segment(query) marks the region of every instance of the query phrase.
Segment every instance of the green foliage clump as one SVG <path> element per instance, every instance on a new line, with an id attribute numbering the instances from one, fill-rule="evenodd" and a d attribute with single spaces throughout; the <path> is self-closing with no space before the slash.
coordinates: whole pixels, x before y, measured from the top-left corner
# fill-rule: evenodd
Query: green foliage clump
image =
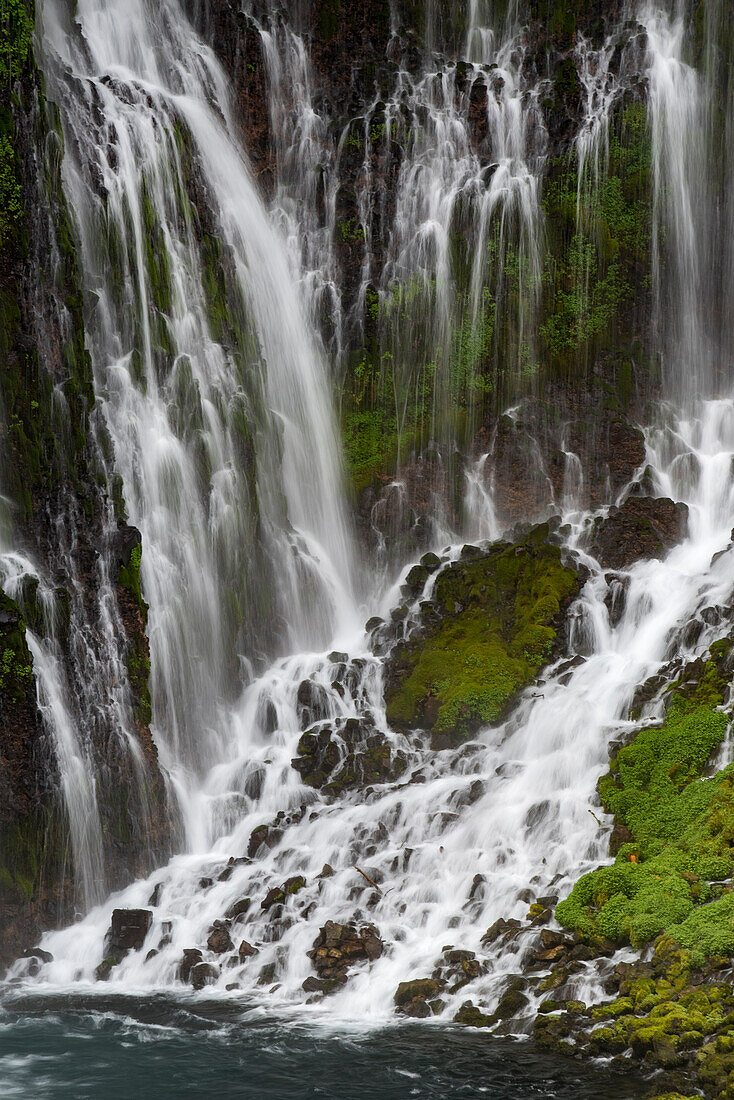
<path id="1" fill-rule="evenodd" d="M 131 551 L 128 563 L 120 567 L 119 574 L 119 582 L 121 586 L 131 592 L 139 606 L 148 610 L 142 596 L 140 572 L 142 557 L 142 547 L 138 544 Z"/>
<path id="2" fill-rule="evenodd" d="M 665 719 L 661 725 L 640 730 L 633 741 L 619 752 L 608 774 L 598 782 L 602 805 L 628 830 L 631 840 L 622 846 L 613 865 L 602 867 L 582 877 L 568 898 L 557 905 L 556 916 L 560 923 L 584 935 L 603 935 L 616 942 L 640 946 L 664 932 L 686 947 L 704 954 L 734 954 L 734 903 L 728 895 L 717 900 L 717 882 L 734 874 L 734 765 L 726 768 L 710 779 L 703 778 L 709 758 L 726 734 L 728 717 L 716 708 L 722 703 L 725 681 L 719 667 L 730 646 L 717 646 L 710 660 L 698 663 L 696 682 L 676 683 L 671 690 Z"/>
<path id="3" fill-rule="evenodd" d="M 437 612 L 437 625 L 418 639 L 407 641 L 398 651 L 386 696 L 387 720 L 400 727 L 428 726 L 434 733 L 434 744 L 459 743 L 481 726 L 497 722 L 520 690 L 529 683 L 552 655 L 560 611 L 579 588 L 575 571 L 563 565 L 559 548 L 530 541 L 517 547 L 500 543 L 477 560 L 456 562 L 437 577 L 432 600 Z"/>
<path id="4" fill-rule="evenodd" d="M 8 135 L 0 130 L 0 249 L 13 237 L 23 213 L 21 182 L 19 178 L 14 150 Z"/>
<path id="5" fill-rule="evenodd" d="M 551 235 L 549 255 L 544 274 L 544 315 L 540 328 L 541 344 L 552 361 L 564 365 L 607 337 L 625 307 L 633 304 L 636 294 L 648 284 L 651 247 L 650 143 L 644 106 L 632 103 L 614 117 L 609 144 L 609 169 L 595 177 L 588 163 L 581 169 L 575 152 L 571 165 L 561 160 L 553 166 L 544 188 L 543 203 Z"/>
<path id="6" fill-rule="evenodd" d="M 18 607 L 13 601 L 0 590 L 0 609 L 3 613 L 3 623 L 0 627 L 0 691 L 7 701 L 19 702 L 25 697 L 32 682 L 32 662 L 25 635 L 25 622 Z"/>
<path id="7" fill-rule="evenodd" d="M 14 81 L 21 75 L 26 64 L 31 47 L 34 27 L 33 6 L 24 0 L 3 0 L 3 7 L 0 13 L 0 81 L 4 86 Z"/>

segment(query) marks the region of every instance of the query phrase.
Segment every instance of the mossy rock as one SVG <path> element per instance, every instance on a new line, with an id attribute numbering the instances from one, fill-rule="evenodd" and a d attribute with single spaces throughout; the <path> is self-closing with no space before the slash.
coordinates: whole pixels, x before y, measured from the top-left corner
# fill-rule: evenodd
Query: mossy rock
<path id="1" fill-rule="evenodd" d="M 438 575 L 430 607 L 424 609 L 422 632 L 395 647 L 387 662 L 386 713 L 391 726 L 400 729 L 426 728 L 432 730 L 432 746 L 436 749 L 460 745 L 481 727 L 503 720 L 518 696 L 559 649 L 559 629 L 569 603 L 578 593 L 580 584 L 577 572 L 562 561 L 560 548 L 547 543 L 548 525 L 541 525 L 518 544 L 500 543 L 451 564 Z"/>
<path id="2" fill-rule="evenodd" d="M 615 862 L 583 876 L 556 910 L 557 921 L 583 935 L 604 935 L 617 943 L 641 946 L 664 932 L 700 958 L 734 955 L 734 893 L 724 893 L 709 884 L 730 878 L 734 872 L 734 766 L 727 767 L 710 779 L 703 778 L 710 757 L 726 735 L 728 717 L 719 710 L 727 689 L 730 645 L 714 644 L 708 660 L 694 662 L 670 688 L 666 718 L 661 725 L 644 727 L 614 759 L 609 773 L 598 782 L 602 804 L 626 830 L 630 840 L 619 848 Z"/>

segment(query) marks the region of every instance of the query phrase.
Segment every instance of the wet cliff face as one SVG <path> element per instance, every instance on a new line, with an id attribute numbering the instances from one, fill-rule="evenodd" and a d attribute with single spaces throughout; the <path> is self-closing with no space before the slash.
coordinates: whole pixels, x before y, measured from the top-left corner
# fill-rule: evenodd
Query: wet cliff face
<path id="1" fill-rule="evenodd" d="M 0 953 L 6 962 L 32 942 L 40 930 L 71 919 L 75 910 L 143 870 L 167 851 L 171 830 L 166 794 L 150 732 L 149 663 L 144 602 L 139 589 L 140 535 L 125 525 L 119 489 L 107 476 L 106 436 L 95 419 L 91 365 L 86 351 L 82 300 L 73 229 L 61 181 L 63 142 L 55 108 L 46 100 L 32 50 L 32 5 L 13 4 L 3 26 L 4 42 L 0 99 L 0 379 L 3 512 L 0 539 L 2 566 L 2 645 L 0 757 L 3 783 L 0 813 Z M 104 839 L 98 860 L 75 848 L 85 824 L 70 821 L 63 790 L 82 759 L 92 761 L 98 778 L 96 798 Z M 113 644 L 119 657 L 118 682 L 104 687 Z M 60 719 L 68 725 L 68 741 L 57 732 Z M 125 724 L 134 740 L 124 742 Z M 80 863 L 88 861 L 83 883 Z"/>
<path id="2" fill-rule="evenodd" d="M 312 308 L 335 368 L 352 494 L 365 543 L 373 551 L 389 541 L 399 558 L 439 527 L 465 524 L 467 463 L 488 452 L 499 470 L 495 488 L 499 517 L 506 523 L 559 502 L 571 451 L 583 469 L 585 502 L 596 505 L 622 484 L 641 447 L 634 428 L 659 393 L 659 368 L 653 347 L 651 147 L 646 105 L 646 31 L 637 21 L 621 21 L 621 5 L 520 3 L 493 12 L 491 34 L 482 29 L 483 5 L 325 1 L 307 5 L 199 3 L 193 13 L 233 79 L 239 118 L 260 187 L 291 231 L 311 276 Z M 516 422 L 509 426 L 500 416 L 508 404 L 519 405 Z"/>

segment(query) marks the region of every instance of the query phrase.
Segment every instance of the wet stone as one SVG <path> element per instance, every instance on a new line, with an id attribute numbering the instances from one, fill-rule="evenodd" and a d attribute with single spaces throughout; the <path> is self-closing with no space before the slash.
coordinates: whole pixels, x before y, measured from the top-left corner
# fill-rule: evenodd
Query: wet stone
<path id="1" fill-rule="evenodd" d="M 327 921 L 314 941 L 312 950 L 308 954 L 320 980 L 342 984 L 347 981 L 351 967 L 356 963 L 375 960 L 383 954 L 383 945 L 377 929 L 369 924 L 359 926 L 352 922 L 345 924 Z M 313 987 L 310 991 L 317 992 L 316 987 L 311 983 Z"/>
<path id="2" fill-rule="evenodd" d="M 255 828 L 252 832 L 249 839 L 247 853 L 248 857 L 255 858 L 263 845 L 269 849 L 275 847 L 282 837 L 284 830 L 275 828 L 271 825 L 263 824 Z"/>
<path id="3" fill-rule="evenodd" d="M 238 949 L 238 955 L 240 960 L 242 961 L 257 954 L 258 952 L 256 948 L 246 940 L 242 940 Z"/>
<path id="4" fill-rule="evenodd" d="M 202 961 L 203 955 L 201 949 L 185 949 L 183 952 L 183 957 L 179 967 L 179 976 L 183 982 L 188 982 L 192 971 L 193 967 Z"/>
<path id="5" fill-rule="evenodd" d="M 232 904 L 225 913 L 226 918 L 234 920 L 244 916 L 249 910 L 251 906 L 251 900 L 249 897 L 245 897 Z"/>
<path id="6" fill-rule="evenodd" d="M 298 745 L 298 755 L 291 763 L 307 785 L 337 796 L 346 790 L 363 789 L 372 784 L 395 781 L 404 770 L 406 762 L 403 754 L 394 750 L 385 734 L 376 730 L 371 716 L 366 715 L 358 718 L 337 719 L 327 724 L 312 727 L 301 736 Z"/>
<path id="7" fill-rule="evenodd" d="M 227 926 L 222 921 L 215 921 L 209 933 L 207 941 L 207 946 L 213 953 L 222 954 L 232 950 L 234 946 L 231 939 Z"/>
<path id="8" fill-rule="evenodd" d="M 400 983 L 394 995 L 394 1002 L 398 1013 L 416 1018 L 426 1018 L 432 1015 L 428 1000 L 436 997 L 441 990 L 441 985 L 438 980 L 430 978 L 423 978 Z"/>
<path id="9" fill-rule="evenodd" d="M 142 947 L 152 922 L 152 914 L 147 910 L 114 909 L 112 914 L 111 923 L 105 939 L 105 953 L 113 955 L 117 954 L 121 957 L 131 950 L 137 950 Z"/>
<path id="10" fill-rule="evenodd" d="M 330 713 L 330 703 L 328 691 L 322 686 L 309 679 L 300 682 L 297 694 L 297 708 L 301 729 L 305 729 L 313 723 L 328 718 Z"/>
<path id="11" fill-rule="evenodd" d="M 190 974 L 191 983 L 194 989 L 198 991 L 209 985 L 214 984 L 217 980 L 219 976 L 219 971 L 214 965 L 204 962 L 200 962 L 192 967 Z"/>

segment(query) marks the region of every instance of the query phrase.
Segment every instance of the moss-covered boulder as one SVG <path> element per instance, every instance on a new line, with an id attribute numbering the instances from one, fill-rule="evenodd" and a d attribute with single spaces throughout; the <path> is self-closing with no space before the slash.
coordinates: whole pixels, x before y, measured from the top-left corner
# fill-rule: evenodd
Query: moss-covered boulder
<path id="1" fill-rule="evenodd" d="M 432 746 L 437 749 L 459 745 L 483 726 L 499 722 L 538 672 L 560 650 L 560 630 L 566 609 L 579 590 L 578 573 L 562 560 L 561 549 L 548 543 L 549 527 L 541 524 L 519 544 L 499 543 L 463 556 L 438 574 L 430 602 L 422 604 L 422 626 L 413 636 L 395 646 L 387 662 L 385 699 L 388 721 L 397 729 L 425 728 L 432 731 Z"/>
<path id="2" fill-rule="evenodd" d="M 726 736 L 728 716 L 718 709 L 727 697 L 732 645 L 724 640 L 711 646 L 709 659 L 694 661 L 670 687 L 667 712 L 661 725 L 643 727 L 628 745 L 622 748 L 599 783 L 599 794 L 606 811 L 613 813 L 629 839 L 619 849 L 614 863 L 582 876 L 567 899 L 556 907 L 556 917 L 562 925 L 586 936 L 603 935 L 617 943 L 641 946 L 665 932 L 703 961 L 706 955 L 734 955 L 734 896 L 722 883 L 734 874 L 734 766 L 728 766 L 709 779 L 704 778 L 710 756 Z"/>

